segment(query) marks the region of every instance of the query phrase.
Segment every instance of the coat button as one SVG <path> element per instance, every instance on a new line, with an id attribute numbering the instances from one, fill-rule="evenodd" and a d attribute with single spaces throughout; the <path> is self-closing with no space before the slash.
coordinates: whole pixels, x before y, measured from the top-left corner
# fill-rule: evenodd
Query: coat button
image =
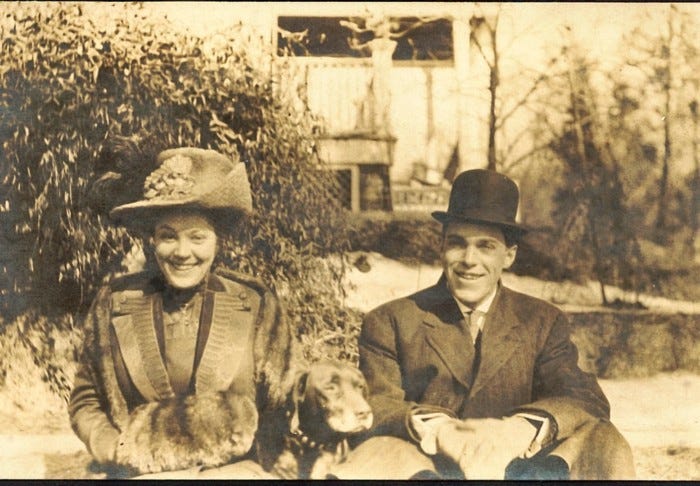
<path id="1" fill-rule="evenodd" d="M 246 300 L 248 297 L 248 296 L 247 292 L 244 291 L 239 294 L 239 298 L 242 300 Z"/>

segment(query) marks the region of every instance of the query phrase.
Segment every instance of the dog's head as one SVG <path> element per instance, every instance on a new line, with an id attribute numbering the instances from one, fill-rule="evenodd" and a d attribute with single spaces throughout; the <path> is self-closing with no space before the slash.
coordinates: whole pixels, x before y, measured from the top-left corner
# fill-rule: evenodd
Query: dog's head
<path id="1" fill-rule="evenodd" d="M 311 365 L 309 370 L 297 376 L 293 394 L 293 411 L 290 425 L 292 429 L 299 429 L 317 440 L 326 440 L 331 437 L 343 436 L 364 431 L 371 427 L 373 420 L 372 412 L 367 400 L 368 388 L 364 377 L 358 369 L 348 364 L 338 362 L 324 361 Z"/>

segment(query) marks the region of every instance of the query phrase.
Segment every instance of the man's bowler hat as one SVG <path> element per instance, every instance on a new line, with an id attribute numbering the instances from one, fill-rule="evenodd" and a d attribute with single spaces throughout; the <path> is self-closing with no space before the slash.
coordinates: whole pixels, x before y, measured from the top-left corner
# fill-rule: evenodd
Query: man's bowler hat
<path id="1" fill-rule="evenodd" d="M 526 228 L 515 221 L 519 199 L 519 191 L 515 182 L 506 176 L 491 170 L 479 169 L 464 171 L 457 176 L 453 183 L 447 211 L 435 211 L 431 215 L 443 224 L 452 221 L 458 221 L 491 224 L 496 225 L 508 231 L 516 238 L 527 232 Z"/>

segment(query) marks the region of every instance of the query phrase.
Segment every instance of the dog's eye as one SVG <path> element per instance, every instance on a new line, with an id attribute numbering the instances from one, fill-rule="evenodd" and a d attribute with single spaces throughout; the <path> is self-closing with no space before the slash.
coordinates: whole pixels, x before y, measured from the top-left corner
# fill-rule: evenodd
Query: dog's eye
<path id="1" fill-rule="evenodd" d="M 356 388 L 360 389 L 364 389 L 366 388 L 366 384 L 364 380 L 357 379 L 353 379 L 352 382 L 353 387 Z"/>
<path id="2" fill-rule="evenodd" d="M 328 393 L 334 394 L 339 391 L 341 382 L 339 374 L 334 373 L 329 377 L 329 381 L 323 386 L 323 390 Z"/>

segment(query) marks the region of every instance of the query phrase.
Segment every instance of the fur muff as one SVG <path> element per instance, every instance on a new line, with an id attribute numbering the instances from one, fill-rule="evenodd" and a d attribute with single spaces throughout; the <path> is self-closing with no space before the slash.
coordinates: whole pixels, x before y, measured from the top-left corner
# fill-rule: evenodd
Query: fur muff
<path id="1" fill-rule="evenodd" d="M 181 398 L 143 404 L 132 411 L 127 427 L 121 434 L 116 453 L 116 462 L 139 474 L 182 469 L 198 466 L 209 468 L 223 465 L 238 457 L 244 456 L 251 448 L 258 423 L 257 409 L 250 397 L 228 392 L 208 392 Z"/>

